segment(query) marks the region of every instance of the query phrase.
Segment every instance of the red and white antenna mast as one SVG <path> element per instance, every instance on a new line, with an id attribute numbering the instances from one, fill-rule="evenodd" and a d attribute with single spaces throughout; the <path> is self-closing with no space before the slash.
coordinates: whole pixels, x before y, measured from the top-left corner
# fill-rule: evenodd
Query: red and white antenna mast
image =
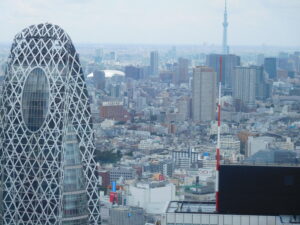
<path id="1" fill-rule="evenodd" d="M 220 56 L 219 61 L 220 68 L 219 73 L 219 79 L 218 98 L 218 120 L 217 139 L 216 158 L 216 182 L 215 186 L 216 196 L 216 212 L 220 211 L 219 210 L 219 179 L 220 161 L 220 141 L 221 123 L 221 97 L 222 79 L 222 56 Z"/>

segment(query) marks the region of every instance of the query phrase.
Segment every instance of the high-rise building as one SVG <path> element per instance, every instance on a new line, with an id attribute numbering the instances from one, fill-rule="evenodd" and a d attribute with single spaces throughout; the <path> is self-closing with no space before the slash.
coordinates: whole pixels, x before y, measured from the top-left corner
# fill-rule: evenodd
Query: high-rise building
<path id="1" fill-rule="evenodd" d="M 228 26 L 227 15 L 227 4 L 226 0 L 225 1 L 225 9 L 224 14 L 223 29 L 223 46 L 222 44 L 223 48 L 222 46 L 223 50 L 222 53 L 226 55 L 227 54 L 229 54 L 229 47 L 227 43 L 227 30 Z"/>
<path id="2" fill-rule="evenodd" d="M 122 94 L 121 89 L 121 84 L 117 83 L 112 83 L 114 84 L 110 84 L 109 87 L 109 95 L 112 97 L 116 98 L 120 98 Z"/>
<path id="3" fill-rule="evenodd" d="M 113 61 L 117 60 L 116 59 L 116 52 L 112 51 L 109 53 L 109 59 Z"/>
<path id="4" fill-rule="evenodd" d="M 264 63 L 264 68 L 265 70 L 268 74 L 270 79 L 277 79 L 277 59 L 274 57 L 267 57 L 269 58 L 265 58 Z"/>
<path id="5" fill-rule="evenodd" d="M 96 70 L 94 72 L 93 70 L 92 77 L 89 78 L 90 82 L 98 89 L 104 90 L 105 88 L 105 84 L 106 82 L 105 77 L 105 73 L 104 71 Z"/>
<path id="6" fill-rule="evenodd" d="M 295 69 L 295 62 L 296 61 L 292 60 L 292 55 L 288 54 L 290 53 L 284 52 L 280 52 L 278 55 L 277 61 L 277 65 L 278 69 L 288 71 L 295 71 L 296 67 Z"/>
<path id="7" fill-rule="evenodd" d="M 255 70 L 256 76 L 255 93 L 257 101 L 258 100 L 265 100 L 271 97 L 272 93 L 272 84 L 267 77 L 265 72 L 263 66 L 251 66 L 252 69 Z"/>
<path id="8" fill-rule="evenodd" d="M 230 54 L 225 55 L 215 54 L 211 54 L 206 56 L 206 65 L 212 68 L 217 72 L 217 76 L 219 77 L 220 73 L 220 56 L 222 56 L 222 86 L 223 84 L 226 89 L 231 89 L 232 87 L 232 78 L 234 70 L 234 67 L 239 66 L 240 66 L 240 57 L 236 55 Z"/>
<path id="9" fill-rule="evenodd" d="M 175 61 L 177 53 L 176 55 L 177 50 L 176 52 L 176 46 L 172 46 L 172 48 L 168 51 L 168 55 L 171 60 L 174 61 Z"/>
<path id="10" fill-rule="evenodd" d="M 216 105 L 216 72 L 212 68 L 201 66 L 197 66 L 199 67 L 194 68 L 193 73 L 192 96 L 192 116 L 194 121 L 210 121 L 215 119 Z"/>
<path id="11" fill-rule="evenodd" d="M 159 72 L 159 56 L 157 51 L 152 51 L 150 54 L 150 75 L 153 76 L 158 76 Z"/>
<path id="12" fill-rule="evenodd" d="M 101 63 L 103 59 L 103 50 L 101 47 L 100 49 L 96 49 L 95 54 L 95 58 L 94 59 L 96 63 Z"/>
<path id="13" fill-rule="evenodd" d="M 173 67 L 174 72 L 173 77 L 173 81 L 175 84 L 186 83 L 189 81 L 189 77 L 188 70 L 189 60 L 184 58 L 179 58 L 178 61 L 178 63 L 174 64 L 174 69 Z"/>
<path id="14" fill-rule="evenodd" d="M 290 56 L 291 58 L 294 62 L 295 72 L 296 72 L 300 73 L 300 52 L 295 52 Z"/>
<path id="15" fill-rule="evenodd" d="M 244 67 L 238 66 L 240 67 L 235 67 L 233 91 L 233 97 L 236 103 L 236 104 L 240 104 L 246 107 L 251 108 L 255 105 L 256 93 L 256 82 L 257 72 L 260 72 L 255 68 L 257 67 Z"/>
<path id="16" fill-rule="evenodd" d="M 137 80 L 141 79 L 145 76 L 143 74 L 143 70 L 142 68 L 130 65 L 131 66 L 126 66 L 125 69 L 125 75 L 127 78 L 131 78 Z"/>
<path id="17" fill-rule="evenodd" d="M 80 64 L 79 57 L 69 36 L 59 26 L 46 23 L 28 27 L 15 36 L 8 61 L 8 68 L 6 73 L 1 102 L 1 131 L 0 135 L 1 147 L 1 192 L 1 224 L 20 224 L 24 225 L 41 224 L 61 224 L 65 225 L 82 224 L 100 224 L 98 185 L 94 155 L 93 131 L 87 89 L 82 68 Z"/>
<path id="18" fill-rule="evenodd" d="M 177 106 L 179 117 L 178 119 L 184 121 L 190 119 L 191 111 L 191 98 L 188 96 L 181 96 L 177 101 Z"/>
<path id="19" fill-rule="evenodd" d="M 258 54 L 257 57 L 256 61 L 256 65 L 261 66 L 264 64 L 264 60 L 265 58 L 264 54 Z"/>

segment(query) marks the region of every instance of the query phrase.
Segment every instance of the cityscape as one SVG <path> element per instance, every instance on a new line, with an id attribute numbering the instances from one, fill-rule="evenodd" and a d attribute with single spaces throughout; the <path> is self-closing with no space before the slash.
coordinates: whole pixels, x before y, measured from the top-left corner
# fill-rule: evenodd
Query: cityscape
<path id="1" fill-rule="evenodd" d="M 300 51 L 299 32 L 293 25 L 299 25 L 298 14 L 300 2 L 294 0 L 284 1 L 254 0 L 252 6 L 249 1 L 225 0 L 189 0 L 185 3 L 174 0 L 173 5 L 167 0 L 163 4 L 153 0 L 153 7 L 145 0 L 119 0 L 115 2 L 88 0 L 84 3 L 77 0 L 38 1 L 4 0 L 0 5 L 3 12 L 0 39 L 0 158 L 1 162 L 0 201 L 0 224 L 7 225 L 61 225 L 293 225 L 300 224 Z M 107 16 L 106 10 L 115 9 L 103 23 L 108 27 L 103 30 L 103 40 L 97 27 L 93 27 L 91 32 L 86 32 L 92 25 L 85 24 L 86 15 L 93 25 L 99 16 L 93 14 L 98 6 L 99 12 Z M 257 22 L 257 32 L 244 36 L 238 24 L 249 25 L 251 19 Z M 199 26 L 189 33 L 197 16 L 191 3 L 201 11 Z M 256 13 L 258 18 L 240 18 L 239 22 L 230 20 L 242 15 L 238 10 L 244 10 L 245 16 Z M 273 28 L 277 20 L 284 20 L 287 25 L 279 29 Z M 116 22 L 121 16 L 130 14 L 129 18 Z M 158 12 L 151 16 L 153 24 L 148 21 L 150 12 Z M 140 24 L 148 25 L 149 32 L 141 28 Z M 172 22 L 166 19 L 175 12 Z M 281 18 L 275 18 L 275 11 L 280 13 Z M 149 34 L 157 28 L 161 33 Z M 143 16 L 143 6 L 149 7 Z M 255 26 L 249 26 L 249 30 L 255 30 Z M 265 23 L 269 30 L 262 29 Z M 259 17 L 265 9 L 266 15 Z M 132 38 L 133 29 L 137 36 Z M 205 33 L 212 34 L 211 40 Z M 280 29 L 287 37 L 283 38 Z M 175 30 L 173 22 L 178 24 Z"/>

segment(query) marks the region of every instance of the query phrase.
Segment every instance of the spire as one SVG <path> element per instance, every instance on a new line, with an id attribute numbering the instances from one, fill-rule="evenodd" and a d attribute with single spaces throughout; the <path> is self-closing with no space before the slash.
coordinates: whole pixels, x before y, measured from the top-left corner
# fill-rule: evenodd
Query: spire
<path id="1" fill-rule="evenodd" d="M 228 25 L 227 18 L 227 0 L 225 0 L 224 18 L 223 25 L 223 54 L 229 54 L 229 48 L 227 44 L 227 29 Z"/>

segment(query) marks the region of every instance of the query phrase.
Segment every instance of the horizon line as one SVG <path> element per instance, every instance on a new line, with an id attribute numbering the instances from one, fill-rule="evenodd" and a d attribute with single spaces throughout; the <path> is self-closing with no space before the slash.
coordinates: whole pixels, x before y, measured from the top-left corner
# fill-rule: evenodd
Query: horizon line
<path id="1" fill-rule="evenodd" d="M 78 42 L 74 41 L 72 42 L 76 45 L 120 45 L 127 46 L 125 45 L 131 46 L 129 45 L 135 46 L 133 45 L 139 46 L 143 46 L 141 45 L 148 46 L 173 46 L 177 47 L 182 46 L 188 46 L 209 47 L 222 47 L 222 44 L 206 43 L 144 43 L 138 42 L 134 43 L 134 42 L 129 43 L 113 42 Z M 299 48 L 299 52 L 300 50 L 300 44 L 298 45 L 286 45 L 266 44 L 238 44 L 236 45 L 229 45 L 230 48 L 235 47 L 233 48 L 240 47 L 265 47 L 270 48 L 268 47 L 287 48 Z M 11 45 L 12 41 L 0 41 L 0 45 Z"/>

